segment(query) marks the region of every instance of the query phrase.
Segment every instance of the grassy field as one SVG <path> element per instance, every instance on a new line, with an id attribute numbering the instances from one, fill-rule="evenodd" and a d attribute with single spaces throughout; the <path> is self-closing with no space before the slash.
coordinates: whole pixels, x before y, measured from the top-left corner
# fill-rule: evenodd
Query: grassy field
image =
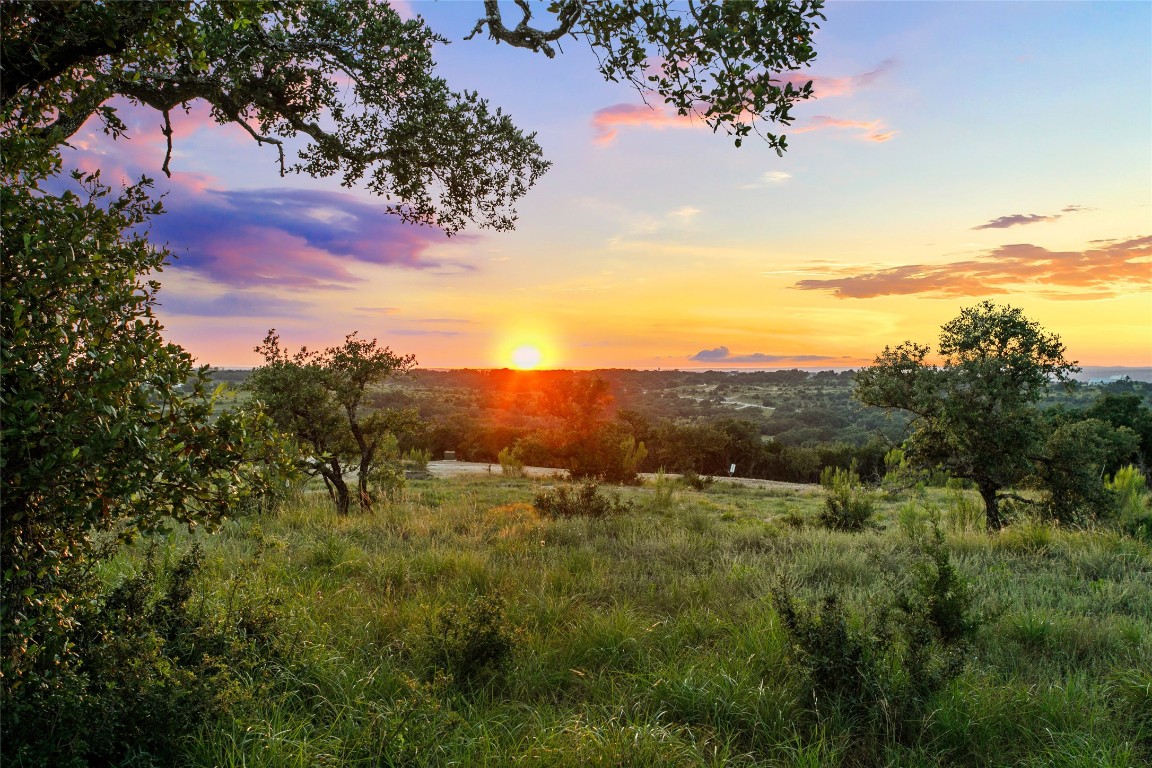
<path id="1" fill-rule="evenodd" d="M 321 494 L 304 494 L 278 511 L 231 522 L 219 535 L 171 538 L 163 559 L 174 564 L 195 538 L 204 550 L 197 611 L 240 626 L 245 643 L 221 677 L 210 717 L 181 750 L 186 764 L 208 766 L 613 766 L 824 765 L 1137 766 L 1152 760 L 1152 546 L 1108 531 L 1061 531 L 1025 521 L 995 535 L 982 532 L 976 500 L 954 490 L 879 503 L 876 527 L 861 533 L 832 532 L 817 525 L 822 497 L 717 484 L 699 492 L 665 479 L 641 488 L 609 489 L 632 507 L 602 518 L 547 518 L 532 506 L 534 495 L 555 481 L 505 478 L 498 475 L 411 481 L 400 497 L 371 516 L 336 517 Z M 141 567 L 139 552 L 111 562 L 105 575 L 114 580 Z"/>

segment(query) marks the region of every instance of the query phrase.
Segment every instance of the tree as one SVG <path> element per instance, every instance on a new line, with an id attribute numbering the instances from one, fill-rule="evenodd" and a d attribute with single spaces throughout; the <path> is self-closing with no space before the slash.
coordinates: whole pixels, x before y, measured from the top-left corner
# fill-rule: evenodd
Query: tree
<path id="1" fill-rule="evenodd" d="M 1136 448 L 1126 456 L 1117 457 L 1113 464 L 1108 467 L 1108 472 L 1114 472 L 1122 465 L 1136 459 L 1139 464 L 1147 466 L 1152 458 L 1152 410 L 1145 405 L 1141 395 L 1134 393 L 1119 394 L 1110 392 L 1102 392 L 1084 413 L 1084 417 L 1102 420 L 1117 428 L 1126 427 L 1136 434 L 1138 442 Z"/>
<path id="2" fill-rule="evenodd" d="M 93 175 L 76 179 L 88 199 L 60 190 L 61 146 L 94 116 L 115 139 L 126 131 L 112 100 L 117 97 L 160 111 L 169 148 L 161 169 L 170 173 L 173 136 L 170 113 L 203 99 L 219 124 L 233 123 L 278 151 L 281 171 L 340 177 L 345 186 L 363 182 L 405 220 L 456 232 L 467 223 L 503 230 L 515 225 L 514 205 L 548 167 L 537 142 L 474 92 L 454 92 L 435 74 L 431 48 L 442 40 L 419 19 L 404 21 L 387 5 L 369 0 L 195 0 L 99 2 L 80 0 L 7 0 L 0 5 L 0 206 L 3 210 L 2 317 L 2 486 L 4 499 L 2 609 L 4 693 L 67 663 L 73 620 L 68 574 L 97 557 L 92 533 L 115 531 L 126 536 L 176 520 L 188 524 L 216 522 L 254 487 L 276 444 L 265 419 L 229 413 L 216 418 L 188 353 L 163 339 L 152 309 L 167 252 L 150 247 L 139 228 L 162 209 L 148 200 L 146 179 L 115 195 Z M 485 22 L 496 39 L 548 53 L 563 35 L 580 34 L 602 55 L 601 70 L 653 90 L 682 113 L 694 112 L 741 138 L 755 120 L 788 123 L 791 104 L 812 94 L 809 86 L 781 85 L 780 74 L 809 63 L 820 4 L 801 0 L 795 4 L 764 2 L 688 7 L 691 21 L 664 2 L 553 2 L 561 26 L 539 39 L 525 18 L 512 31 L 502 27 L 497 3 L 485 3 Z M 326 391 L 348 420 L 358 409 L 358 371 L 376 366 L 374 341 L 334 363 L 347 386 Z M 382 444 L 370 419 L 352 439 L 370 467 Z M 305 138 L 297 163 L 287 165 L 285 142 Z M 654 75 L 646 75 L 645 51 L 665 56 Z M 768 135 L 769 143 L 783 150 L 784 140 Z M 191 376 L 193 397 L 180 393 Z"/>
<path id="3" fill-rule="evenodd" d="M 287 171 L 284 142 L 300 135 L 309 141 L 291 170 L 317 176 L 339 175 L 346 186 L 361 182 L 390 201 L 388 210 L 410 221 L 434 225 L 451 234 L 471 221 L 483 227 L 510 229 L 516 220 L 513 205 L 548 167 L 535 140 L 474 92 L 454 92 L 434 74 L 433 45 L 446 42 L 419 18 L 405 22 L 390 6 L 370 0 L 268 0 L 250 5 L 225 2 L 39 2 L 16 0 L 2 4 L 3 76 L 1 88 L 6 129 L 58 146 L 96 114 L 114 136 L 125 130 L 109 100 L 116 95 L 160 111 L 170 147 L 162 168 L 168 173 L 173 136 L 170 113 L 200 99 L 208 102 L 218 123 L 236 123 L 259 143 L 277 147 L 282 173 Z M 511 30 L 503 24 L 499 2 L 489 0 L 473 34 L 485 28 L 495 40 L 553 55 L 562 37 L 582 38 L 593 48 L 606 79 L 627 81 L 665 102 L 682 115 L 695 115 L 741 140 L 764 123 L 789 124 L 792 105 L 812 96 L 811 82 L 798 86 L 784 75 L 813 61 L 812 34 L 821 19 L 821 0 L 764 0 L 684 5 L 667 0 L 558 0 L 547 6 L 556 26 L 543 30 L 532 27 L 529 3 L 517 2 L 523 17 Z M 786 138 L 767 132 L 763 138 L 780 152 Z"/>
<path id="4" fill-rule="evenodd" d="M 907 410 L 914 415 L 907 451 L 908 462 L 925 469 L 939 467 L 954 476 L 974 481 L 984 501 L 988 528 L 993 529 L 1003 526 L 999 503 L 1004 492 L 1034 474 L 1036 458 L 1043 454 L 1045 435 L 1036 404 L 1052 382 L 1067 382 L 1078 367 L 1064 358 L 1064 347 L 1058 336 L 1047 333 L 1018 309 L 984 301 L 942 326 L 938 364 L 928 363 L 931 348 L 911 342 L 883 350 L 872 366 L 856 373 L 856 397 L 867 405 Z"/>
<path id="5" fill-rule="evenodd" d="M 269 486 L 265 462 L 282 463 L 269 422 L 258 413 L 226 413 L 213 418 L 213 402 L 205 393 L 206 369 L 196 370 L 188 353 L 164 340 L 152 310 L 158 285 L 151 275 L 162 268 L 168 253 L 150 246 L 138 230 L 161 209 L 142 182 L 115 194 L 94 175 L 75 177 L 86 195 L 50 195 L 11 176 L 7 164 L 0 188 L 0 207 L 3 211 L 3 262 L 0 271 L 0 407 L 3 411 L 3 449 L 0 460 L 4 521 L 0 534 L 0 559 L 3 563 L 0 627 L 4 637 L 3 672 L 6 687 L 32 684 L 29 679 L 69 665 L 74 603 L 88 596 L 73 592 L 74 575 L 99 559 L 98 538 L 112 533 L 124 539 L 174 523 L 216 525 L 247 496 Z"/>
<path id="6" fill-rule="evenodd" d="M 355 333 L 348 335 L 342 345 L 319 352 L 303 348 L 291 355 L 281 347 L 279 337 L 273 328 L 256 351 L 265 358 L 265 365 L 253 370 L 246 384 L 279 427 L 298 440 L 305 453 L 304 467 L 321 475 L 339 514 L 349 514 L 352 498 L 343 475 L 354 465 L 357 472 L 357 498 L 363 512 L 370 511 L 373 498 L 370 487 L 373 474 L 380 469 L 388 436 L 412 427 L 416 419 L 411 413 L 381 409 L 366 411 L 364 400 L 368 386 L 379 382 L 391 375 L 411 369 L 415 363 L 414 355 L 398 356 L 387 347 L 380 348 L 376 340 L 363 340 Z"/>

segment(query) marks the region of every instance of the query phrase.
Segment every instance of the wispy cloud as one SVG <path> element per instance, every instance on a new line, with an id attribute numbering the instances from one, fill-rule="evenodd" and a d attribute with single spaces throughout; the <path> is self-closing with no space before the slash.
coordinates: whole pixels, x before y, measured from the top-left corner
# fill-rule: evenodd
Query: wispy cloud
<path id="1" fill-rule="evenodd" d="M 791 133 L 800 134 L 829 129 L 844 129 L 858 131 L 858 138 L 878 143 L 887 142 L 896 136 L 899 131 L 887 129 L 882 120 L 862 121 L 838 118 L 825 115 L 817 115 L 810 119 L 805 126 L 792 129 Z"/>
<path id="2" fill-rule="evenodd" d="M 830 356 L 816 355 L 794 355 L 755 353 L 747 354 L 732 354 L 727 346 L 720 346 L 707 350 L 701 350 L 687 359 L 695 362 L 741 364 L 751 363 L 768 364 L 818 362 L 842 359 Z"/>
<path id="3" fill-rule="evenodd" d="M 1077 251 L 1054 251 L 1032 244 L 1013 244 L 1000 246 L 974 259 L 941 264 L 915 264 L 874 271 L 838 270 L 832 278 L 801 280 L 793 286 L 802 290 L 826 290 L 841 298 L 870 298 L 889 295 L 983 296 L 1030 288 L 1052 299 L 1087 300 L 1109 297 L 1135 286 L 1152 286 L 1152 235 L 1133 238 L 1100 241 L 1098 247 Z"/>
<path id="4" fill-rule="evenodd" d="M 692 223 L 702 211 L 698 208 L 686 205 L 671 211 L 667 214 L 668 218 L 673 221 L 684 225 Z"/>
<path id="5" fill-rule="evenodd" d="M 781 185 L 791 179 L 792 175 L 786 172 L 780 171 L 770 171 L 762 174 L 757 181 L 747 184 L 740 185 L 741 189 L 752 189 L 763 188 Z"/>
<path id="6" fill-rule="evenodd" d="M 1061 213 L 1044 215 L 1038 214 L 1015 214 L 1002 216 L 972 228 L 973 230 L 996 229 L 1008 228 L 1014 226 L 1053 221 L 1060 219 L 1065 214 L 1093 210 L 1079 205 L 1069 205 L 1061 209 Z"/>
<path id="7" fill-rule="evenodd" d="M 362 313 L 375 315 L 388 316 L 397 314 L 400 312 L 399 308 L 393 307 L 354 307 L 355 311 Z"/>
<path id="8" fill-rule="evenodd" d="M 674 128 L 685 128 L 693 126 L 697 121 L 690 116 L 684 116 L 668 112 L 660 107 L 624 103 L 620 103 L 597 110 L 593 115 L 591 123 L 596 133 L 594 142 L 604 145 L 610 144 L 616 139 L 619 126 L 642 127 L 659 130 Z"/>
<path id="9" fill-rule="evenodd" d="M 817 75 L 807 75 L 802 72 L 789 72 L 779 79 L 783 82 L 789 82 L 796 86 L 802 86 L 810 80 L 813 84 L 813 92 L 816 98 L 825 98 L 850 95 L 860 89 L 871 85 L 897 67 L 897 60 L 892 57 L 883 61 L 873 70 L 856 75 L 833 77 Z"/>
<path id="10" fill-rule="evenodd" d="M 306 313 L 308 306 L 305 302 L 265 294 L 255 291 L 230 291 L 215 296 L 189 295 L 166 290 L 161 292 L 157 304 L 167 313 L 182 315 L 205 317 L 279 317 L 288 316 L 297 317 Z"/>

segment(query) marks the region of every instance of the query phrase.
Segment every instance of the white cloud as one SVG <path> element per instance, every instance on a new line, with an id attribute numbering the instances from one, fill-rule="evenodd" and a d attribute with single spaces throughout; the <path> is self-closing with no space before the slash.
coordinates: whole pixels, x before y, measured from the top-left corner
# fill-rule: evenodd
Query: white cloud
<path id="1" fill-rule="evenodd" d="M 792 178 L 791 174 L 781 171 L 770 171 L 764 173 L 757 181 L 749 184 L 740 185 L 744 189 L 752 189 L 763 188 L 778 185 L 784 183 Z"/>

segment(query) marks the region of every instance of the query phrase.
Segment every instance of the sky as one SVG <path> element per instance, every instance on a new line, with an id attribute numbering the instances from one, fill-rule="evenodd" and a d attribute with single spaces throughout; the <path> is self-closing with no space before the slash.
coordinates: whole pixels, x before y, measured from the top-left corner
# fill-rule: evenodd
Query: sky
<path id="1" fill-rule="evenodd" d="M 254 348 L 273 327 L 288 348 L 333 346 L 354 330 L 432 368 L 512 366 L 516 348 L 534 345 L 547 368 L 845 368 L 868 364 L 887 344 L 935 342 L 941 325 L 984 298 L 1017 307 L 1065 342 L 1068 357 L 1090 366 L 1152 366 L 1152 2 L 831 2 L 815 42 L 819 55 L 807 72 L 819 97 L 796 106 L 785 156 L 754 140 L 738 149 L 704 125 L 648 109 L 630 86 L 603 82 L 587 45 L 570 39 L 555 60 L 466 35 L 482 13 L 479 1 L 392 3 L 406 16 L 419 14 L 452 42 L 435 50 L 440 73 L 455 90 L 475 89 L 537 137 L 553 167 L 519 205 L 515 232 L 468 230 L 449 239 L 436 229 L 402 224 L 368 191 L 342 189 L 336 181 L 279 175 L 275 149 L 256 145 L 238 126 L 216 126 L 201 106 L 175 120 L 173 178 L 162 177 L 164 142 L 157 113 L 125 107 L 131 137 L 113 142 L 92 125 L 82 129 L 66 162 L 104 169 L 104 179 L 155 176 L 168 212 L 152 224 L 153 241 L 168 243 L 176 261 L 162 272 L 159 313 L 167 335 L 202 362 L 221 367 L 259 365 Z"/>

